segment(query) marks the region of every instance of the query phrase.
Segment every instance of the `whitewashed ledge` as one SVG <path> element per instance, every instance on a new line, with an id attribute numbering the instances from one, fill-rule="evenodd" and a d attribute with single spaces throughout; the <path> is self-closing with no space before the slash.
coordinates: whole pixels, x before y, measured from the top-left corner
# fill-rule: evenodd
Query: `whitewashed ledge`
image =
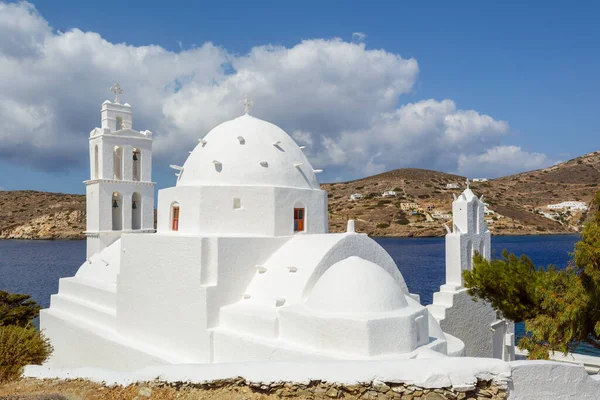
<path id="1" fill-rule="evenodd" d="M 26 366 L 24 373 L 25 377 L 44 379 L 84 379 L 108 385 L 127 385 L 138 382 L 158 381 L 169 383 L 186 382 L 198 384 L 241 377 L 249 383 L 271 384 L 278 382 L 290 382 L 305 384 L 315 380 L 347 385 L 375 383 L 401 383 L 427 389 L 438 389 L 445 388 L 460 392 L 472 390 L 479 381 L 491 381 L 497 388 L 506 389 L 510 400 L 531 400 L 566 399 L 589 400 L 600 399 L 600 377 L 588 375 L 582 365 L 569 364 L 550 361 L 522 361 L 506 362 L 496 359 L 472 358 L 434 358 L 388 361 L 322 361 L 300 362 L 259 362 L 216 364 L 196 364 L 153 366 L 130 372 L 93 368 L 52 368 L 44 366 Z"/>
<path id="2" fill-rule="evenodd" d="M 166 382 L 187 382 L 200 383 L 242 377 L 247 381 L 263 383 L 284 382 L 308 383 L 312 380 L 318 380 L 341 384 L 356 384 L 376 381 L 394 383 L 405 383 L 424 388 L 452 388 L 456 390 L 466 391 L 474 388 L 478 380 L 492 381 L 500 387 L 506 387 L 511 374 L 511 369 L 508 363 L 497 359 L 469 358 L 437 358 L 388 361 L 321 361 L 299 362 L 262 362 L 152 366 L 131 372 L 115 371 L 93 368 L 51 368 L 43 366 L 26 366 L 24 373 L 24 377 L 70 379 L 81 378 L 96 382 L 103 382 L 108 385 L 127 385 L 132 383 L 158 380 Z"/>

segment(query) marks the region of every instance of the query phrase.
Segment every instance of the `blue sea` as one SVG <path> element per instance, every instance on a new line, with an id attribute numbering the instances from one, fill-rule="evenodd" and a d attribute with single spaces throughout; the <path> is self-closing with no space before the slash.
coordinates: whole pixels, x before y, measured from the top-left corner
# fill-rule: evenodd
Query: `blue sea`
<path id="1" fill-rule="evenodd" d="M 50 295 L 57 292 L 59 278 L 73 275 L 85 259 L 85 241 L 38 241 L 0 240 L 0 290 L 29 294 L 44 308 L 49 307 Z M 443 238 L 374 238 L 377 242 L 387 250 L 394 259 L 403 275 L 410 291 L 420 295 L 422 304 L 431 304 L 433 295 L 445 281 L 445 247 Z M 518 255 L 527 254 L 537 266 L 555 265 L 562 268 L 566 267 L 570 259 L 570 253 L 579 237 L 575 235 L 558 235 L 554 236 L 506 236 L 492 237 L 492 254 L 499 254 L 505 249 Z M 600 354 L 597 350 L 582 346 L 579 352 Z M 521 323 L 517 327 L 517 337 L 523 335 L 523 327 Z"/>

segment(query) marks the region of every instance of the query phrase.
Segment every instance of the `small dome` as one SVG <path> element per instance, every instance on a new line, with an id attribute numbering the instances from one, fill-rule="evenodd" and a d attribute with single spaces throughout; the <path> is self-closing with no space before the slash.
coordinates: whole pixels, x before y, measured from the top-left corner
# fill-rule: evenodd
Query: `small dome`
<path id="1" fill-rule="evenodd" d="M 392 276 L 381 267 L 374 263 L 356 256 L 352 256 L 336 263 L 327 270 L 315 285 L 306 302 L 306 306 L 316 311 L 345 314 L 352 313 L 379 312 L 387 312 L 407 307 L 407 302 L 404 292 Z"/>
<path id="2" fill-rule="evenodd" d="M 223 123 L 213 129 L 205 136 L 191 153 L 185 163 L 177 186 L 198 186 L 202 185 L 231 186 L 273 186 L 309 189 L 319 189 L 319 184 L 313 169 L 303 152 L 291 137 L 283 130 L 275 125 L 248 115 L 243 116 Z"/>

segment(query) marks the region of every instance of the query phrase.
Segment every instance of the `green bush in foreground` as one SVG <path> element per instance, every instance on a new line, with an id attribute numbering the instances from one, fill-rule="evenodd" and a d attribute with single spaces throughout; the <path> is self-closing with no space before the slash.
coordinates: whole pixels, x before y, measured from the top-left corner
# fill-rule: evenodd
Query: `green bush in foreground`
<path id="1" fill-rule="evenodd" d="M 536 267 L 527 256 L 517 257 L 504 251 L 501 258 L 496 258 L 488 261 L 478 254 L 474 255 L 472 271 L 464 271 L 465 286 L 472 297 L 487 301 L 507 318 L 517 322 L 524 321 L 527 335 L 519 341 L 519 347 L 529 351 L 529 358 L 548 358 L 550 351 L 570 352 L 583 342 L 600 350 L 600 210 L 600 190 L 596 194 L 592 207 L 596 212 L 584 226 L 580 241 L 576 243 L 572 261 L 568 268 L 561 270 L 551 266 L 545 269 Z"/>
<path id="2" fill-rule="evenodd" d="M 32 326 L 24 327 L 12 325 L 10 326 L 0 326 L 0 383 L 19 378 L 25 365 L 32 364 L 41 364 L 48 358 L 52 351 L 52 347 L 48 339 L 40 332 L 35 330 Z"/>

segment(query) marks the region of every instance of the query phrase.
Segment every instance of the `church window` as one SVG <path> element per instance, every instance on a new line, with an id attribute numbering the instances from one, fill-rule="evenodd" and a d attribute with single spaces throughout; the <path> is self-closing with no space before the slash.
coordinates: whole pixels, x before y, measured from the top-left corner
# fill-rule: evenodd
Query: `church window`
<path id="1" fill-rule="evenodd" d="M 304 208 L 294 208 L 294 232 L 299 232 L 304 231 L 305 219 L 305 212 Z"/>
<path id="2" fill-rule="evenodd" d="M 116 129 L 117 131 L 123 129 L 123 118 L 121 117 L 116 117 Z"/>
<path id="3" fill-rule="evenodd" d="M 241 198 L 236 198 L 238 197 L 234 198 L 233 199 L 233 208 L 236 209 L 241 209 Z"/>
<path id="4" fill-rule="evenodd" d="M 180 208 L 178 204 L 177 203 L 172 206 L 171 213 L 171 230 L 174 231 L 178 231 L 179 226 L 179 222 Z"/>

